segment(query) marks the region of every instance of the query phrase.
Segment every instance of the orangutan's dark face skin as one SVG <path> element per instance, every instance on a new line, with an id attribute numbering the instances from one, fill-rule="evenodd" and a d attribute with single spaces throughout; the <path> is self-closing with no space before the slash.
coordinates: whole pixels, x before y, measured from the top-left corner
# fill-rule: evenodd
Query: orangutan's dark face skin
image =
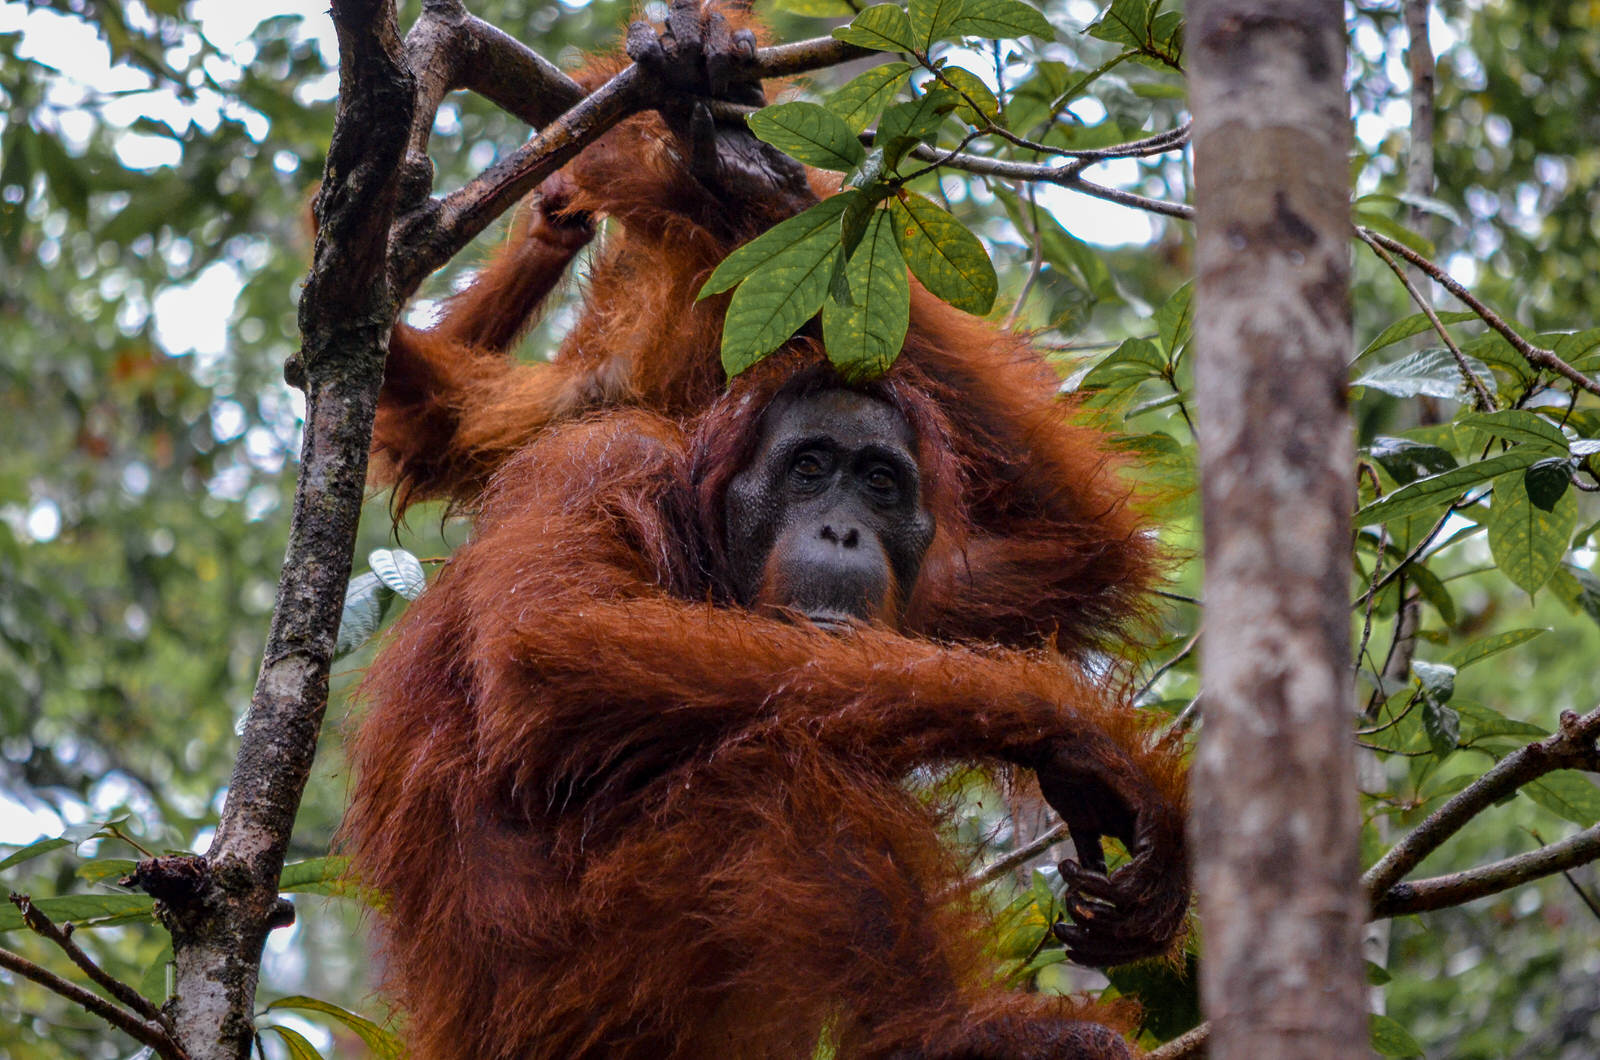
<path id="1" fill-rule="evenodd" d="M 735 595 L 741 604 L 781 608 L 800 613 L 822 627 L 836 629 L 867 620 L 896 625 L 935 531 L 933 516 L 923 507 L 913 431 L 902 415 L 886 402 L 841 388 L 779 400 L 766 413 L 754 457 L 731 481 L 725 500 L 725 547 L 732 566 Z"/>

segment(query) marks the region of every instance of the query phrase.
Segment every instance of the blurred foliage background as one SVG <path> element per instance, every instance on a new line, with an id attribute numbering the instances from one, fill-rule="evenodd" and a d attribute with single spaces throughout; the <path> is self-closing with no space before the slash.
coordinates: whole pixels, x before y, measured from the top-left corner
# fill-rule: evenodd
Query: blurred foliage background
<path id="1" fill-rule="evenodd" d="M 98 835 L 3 869 L 0 884 L 38 896 L 115 893 L 116 867 L 144 851 L 204 849 L 221 802 L 281 563 L 303 405 L 280 373 L 296 342 L 294 302 L 310 249 L 304 219 L 331 128 L 336 52 L 324 5 L 302 0 L 235 5 L 223 0 L 30 0 L 0 4 L 0 697 L 0 843 Z M 1445 0 L 1432 19 L 1439 60 L 1435 258 L 1527 333 L 1591 328 L 1600 299 L 1600 2 Z M 1193 462 L 1180 336 L 1151 322 L 1191 273 L 1189 226 L 1048 188 L 1018 189 L 948 173 L 933 189 L 985 239 L 1001 276 L 996 316 L 1034 329 L 1148 458 L 1143 475 L 1170 492 L 1166 530 L 1175 547 L 1194 552 Z M 1592 1057 L 1600 1040 L 1600 922 L 1592 905 L 1600 876 L 1592 866 L 1455 910 L 1397 921 L 1376 1002 L 1431 1057 Z M 1450 600 L 1425 612 L 1420 658 L 1440 658 L 1470 640 L 1524 627 L 1550 630 L 1460 677 L 1455 692 L 1498 715 L 1549 730 L 1562 709 L 1590 709 L 1600 697 L 1600 582 L 1594 582 L 1596 504 L 1584 495 L 1563 576 L 1531 596 L 1499 572 L 1480 536 L 1430 561 Z M 1375 220 L 1405 185 L 1409 90 L 1398 2 L 1350 4 L 1354 187 Z M 269 942 L 262 999 L 307 994 L 382 1018 L 359 904 L 309 892 L 298 899 L 299 921 Z M 1110 144 L 1172 127 L 1183 113 L 1181 76 L 1132 62 L 1100 78 L 1056 127 L 1062 145 Z M 0 1058 L 129 1057 L 136 1047 L 40 988 L 9 984 L 0 994 Z M 617 0 L 472 0 L 470 8 L 565 65 L 614 42 L 631 8 Z M 1047 0 L 1059 40 L 956 57 L 993 66 L 1021 101 L 1117 55 L 1119 44 L 1080 32 L 1102 13 L 1091 0 Z M 1422 759 L 1395 754 L 1369 812 L 1401 830 L 1490 763 L 1507 746 L 1462 738 L 1469 750 Z M 340 660 L 324 743 L 291 850 L 291 861 L 325 856 L 347 793 L 339 741 L 367 649 Z M 1520 852 L 1568 834 L 1576 817 L 1521 796 L 1487 814 L 1425 863 L 1424 876 Z M 441 188 L 458 183 L 522 141 L 528 130 L 480 100 L 456 96 L 441 111 L 432 147 Z M 166 939 L 143 917 L 77 936 L 112 973 L 164 997 Z M 396 531 L 381 495 L 371 501 L 356 558 L 397 543 L 428 561 L 448 554 L 467 530 L 437 510 L 420 510 Z M 1178 710 L 1199 690 L 1185 646 L 1198 626 L 1195 607 L 1174 603 L 1166 641 L 1150 652 L 1148 705 Z M 1442 422 L 1458 407 L 1366 386 L 1355 393 L 1360 443 Z M 1355 303 L 1359 345 L 1414 311 L 1388 269 L 1360 250 Z M 996 899 L 1021 911 L 999 943 L 1036 987 L 1057 985 L 1026 941 L 1050 903 L 1047 874 Z M 1185 161 L 1172 155 L 1096 167 L 1090 177 L 1163 199 L 1187 198 Z M 779 40 L 817 35 L 842 22 L 843 0 L 782 0 L 768 15 Z M 1172 379 L 1124 378 L 1098 360 L 1130 338 L 1164 339 Z M 340 1022 L 274 1014 L 331 1055 L 362 1055 L 362 1041 Z M 1002 850 L 1021 836 L 1001 808 L 975 806 L 970 832 Z M 0 943 L 56 968 L 60 959 L 22 931 L 7 930 Z M 537 358 L 572 317 L 560 306 L 524 345 Z M 473 264 L 472 252 L 426 287 L 417 317 Z M 1398 601 L 1378 599 L 1373 644 L 1384 644 Z M 1404 342 L 1368 357 L 1356 374 L 1413 350 Z M 1590 399 L 1573 421 L 1592 439 L 1600 422 Z M 1199 573 L 1190 562 L 1173 588 L 1193 596 Z M 817 87 L 844 82 L 859 65 L 818 76 Z M 1566 396 L 1549 391 L 1525 399 L 1537 409 Z"/>

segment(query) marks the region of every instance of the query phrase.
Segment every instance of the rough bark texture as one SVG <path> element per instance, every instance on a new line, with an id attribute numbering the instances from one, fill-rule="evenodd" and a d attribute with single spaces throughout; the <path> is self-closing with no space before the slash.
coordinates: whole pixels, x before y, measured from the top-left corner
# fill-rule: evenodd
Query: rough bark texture
<path id="1" fill-rule="evenodd" d="M 1344 370 L 1350 349 L 1347 159 L 1349 141 L 1342 6 L 1337 0 L 1194 0 L 1189 9 L 1197 223 L 1197 387 L 1208 616 L 1202 655 L 1206 708 L 1193 782 L 1196 806 L 1191 831 L 1206 944 L 1201 995 L 1214 1025 L 1212 1056 L 1322 1058 L 1368 1056 L 1360 944 L 1366 904 L 1358 882 L 1358 818 L 1351 724 L 1355 709 L 1349 659 L 1348 568 L 1353 455 Z"/>
<path id="2" fill-rule="evenodd" d="M 289 373 L 308 393 L 307 419 L 288 548 L 264 657 L 217 835 L 205 857 L 197 893 L 186 900 L 163 900 L 163 918 L 173 936 L 176 977 L 172 1015 L 191 1060 L 244 1060 L 250 1052 L 261 947 L 271 926 L 279 922 L 277 885 L 292 824 L 312 761 L 326 701 L 327 681 L 364 490 L 367 449 L 395 303 L 385 276 L 386 238 L 415 94 L 390 4 L 381 0 L 334 0 L 333 15 L 341 40 L 340 112 L 316 209 L 321 224 L 314 266 L 299 307 L 304 346 Z"/>

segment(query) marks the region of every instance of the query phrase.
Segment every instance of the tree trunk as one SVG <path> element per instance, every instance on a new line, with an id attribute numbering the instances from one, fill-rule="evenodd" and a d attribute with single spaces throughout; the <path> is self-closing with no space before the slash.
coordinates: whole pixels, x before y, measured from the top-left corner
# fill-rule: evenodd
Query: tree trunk
<path id="1" fill-rule="evenodd" d="M 1213 1056 L 1319 1058 L 1369 1056 L 1360 947 L 1364 910 L 1360 891 L 1348 594 L 1353 451 L 1346 397 L 1346 363 L 1351 351 L 1347 163 L 1350 135 L 1346 97 L 1343 7 L 1337 0 L 1192 0 L 1189 26 L 1197 220 L 1196 375 L 1206 569 L 1207 632 L 1201 654 L 1206 717 L 1195 764 L 1192 836 L 1205 945 L 1201 995 L 1214 1027 Z"/>

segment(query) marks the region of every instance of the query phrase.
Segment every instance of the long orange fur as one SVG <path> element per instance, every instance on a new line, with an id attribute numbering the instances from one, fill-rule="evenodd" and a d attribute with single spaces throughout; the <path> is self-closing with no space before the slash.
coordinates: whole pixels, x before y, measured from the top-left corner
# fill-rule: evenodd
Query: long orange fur
<path id="1" fill-rule="evenodd" d="M 431 331 L 397 328 L 375 444 L 379 480 L 398 484 L 400 503 L 445 496 L 477 510 L 476 536 L 399 622 L 362 686 L 369 709 L 351 748 L 358 781 L 342 837 L 364 882 L 383 891 L 386 985 L 404 1006 L 415 1059 L 810 1057 L 825 1031 L 842 1057 L 1124 1057 L 1127 1013 L 999 989 L 983 940 L 990 929 L 963 885 L 963 861 L 939 840 L 939 810 L 906 790 L 908 772 L 957 760 L 1004 764 L 1045 738 L 1067 743 L 1124 784 L 1118 795 L 1159 819 L 1173 878 L 1151 881 L 1150 904 L 1168 919 L 1187 901 L 1182 856 L 1183 765 L 1136 711 L 1070 660 L 1114 641 L 1139 615 L 1155 552 L 1096 429 L 1074 422 L 1048 366 L 1023 342 L 915 290 L 905 354 L 876 392 L 899 407 L 917 432 L 925 498 L 940 527 L 900 630 L 872 626 L 841 636 L 732 607 L 717 576 L 721 491 L 748 451 L 771 396 L 825 361 L 807 335 L 724 390 L 717 353 L 724 299 L 692 299 L 733 238 L 706 225 L 717 205 L 682 166 L 683 149 L 655 117 L 627 121 L 571 164 L 559 180 L 560 215 L 530 211 L 517 234 Z M 620 223 L 589 277 L 584 314 L 552 364 L 519 365 L 504 352 L 586 240 L 585 214 Z M 778 218 L 743 217 L 745 237 Z"/>

